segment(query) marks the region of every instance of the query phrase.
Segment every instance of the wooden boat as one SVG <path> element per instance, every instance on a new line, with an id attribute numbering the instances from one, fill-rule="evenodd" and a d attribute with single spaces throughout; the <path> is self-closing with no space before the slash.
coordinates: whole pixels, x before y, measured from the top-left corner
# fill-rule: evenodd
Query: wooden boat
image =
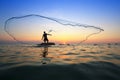
<path id="1" fill-rule="evenodd" d="M 37 44 L 37 47 L 41 47 L 54 45 L 56 44 L 52 42 L 48 42 L 50 43 L 45 43 Z"/>

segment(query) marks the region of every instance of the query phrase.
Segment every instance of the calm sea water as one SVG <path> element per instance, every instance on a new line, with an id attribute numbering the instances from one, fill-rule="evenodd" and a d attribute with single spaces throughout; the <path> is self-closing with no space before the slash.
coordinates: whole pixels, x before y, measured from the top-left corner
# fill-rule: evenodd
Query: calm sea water
<path id="1" fill-rule="evenodd" d="M 49 78 L 55 80 L 67 80 L 65 79 L 74 80 L 109 80 L 120 80 L 119 73 L 120 75 L 120 44 L 101 44 L 97 45 L 80 45 L 76 46 L 62 45 L 57 45 L 49 47 L 37 47 L 29 45 L 0 45 L 0 80 L 44 80 L 48 80 Z"/>

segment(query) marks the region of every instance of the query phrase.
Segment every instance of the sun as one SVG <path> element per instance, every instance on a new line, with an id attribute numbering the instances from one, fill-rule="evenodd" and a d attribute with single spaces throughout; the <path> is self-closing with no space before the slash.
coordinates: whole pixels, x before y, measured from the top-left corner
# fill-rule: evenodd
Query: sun
<path id="1" fill-rule="evenodd" d="M 66 44 L 66 42 L 63 42 L 63 44 Z"/>

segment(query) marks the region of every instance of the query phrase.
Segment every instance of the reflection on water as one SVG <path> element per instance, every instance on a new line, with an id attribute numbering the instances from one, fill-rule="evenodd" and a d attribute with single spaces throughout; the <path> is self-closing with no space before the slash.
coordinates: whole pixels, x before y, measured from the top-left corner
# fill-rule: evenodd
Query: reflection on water
<path id="1" fill-rule="evenodd" d="M 48 47 L 46 46 L 42 48 L 44 48 L 43 52 L 42 50 L 43 55 L 42 55 L 45 59 L 48 54 Z"/>
<path id="2" fill-rule="evenodd" d="M 41 56 L 43 56 L 39 58 L 43 58 L 41 60 L 42 65 L 43 64 L 51 63 L 50 62 L 51 59 L 47 57 L 48 53 L 48 46 L 45 46 L 41 48 L 42 55 L 41 53 Z"/>
<path id="3" fill-rule="evenodd" d="M 0 62 L 1 64 L 16 63 L 20 64 L 22 63 L 26 64 L 39 65 L 42 63 L 43 64 L 70 64 L 81 63 L 85 63 L 93 61 L 103 61 L 112 62 L 118 64 L 120 64 L 120 53 L 119 55 L 120 49 L 120 44 L 114 45 L 100 44 L 102 45 L 79 45 L 74 48 L 70 46 L 66 45 L 60 45 L 48 47 L 48 46 L 41 47 L 27 46 L 16 46 L 14 45 L 0 46 Z"/>

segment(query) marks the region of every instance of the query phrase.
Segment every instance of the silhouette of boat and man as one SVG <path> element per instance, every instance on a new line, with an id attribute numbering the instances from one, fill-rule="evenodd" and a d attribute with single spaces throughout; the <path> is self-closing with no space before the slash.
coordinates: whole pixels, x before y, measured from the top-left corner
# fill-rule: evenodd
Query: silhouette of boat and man
<path id="1" fill-rule="evenodd" d="M 42 37 L 41 41 L 42 39 L 44 42 L 40 44 L 37 45 L 40 46 L 44 46 L 55 45 L 55 43 L 51 42 L 49 42 L 48 35 L 51 36 L 53 35 L 51 34 L 49 34 L 44 31 Z"/>

